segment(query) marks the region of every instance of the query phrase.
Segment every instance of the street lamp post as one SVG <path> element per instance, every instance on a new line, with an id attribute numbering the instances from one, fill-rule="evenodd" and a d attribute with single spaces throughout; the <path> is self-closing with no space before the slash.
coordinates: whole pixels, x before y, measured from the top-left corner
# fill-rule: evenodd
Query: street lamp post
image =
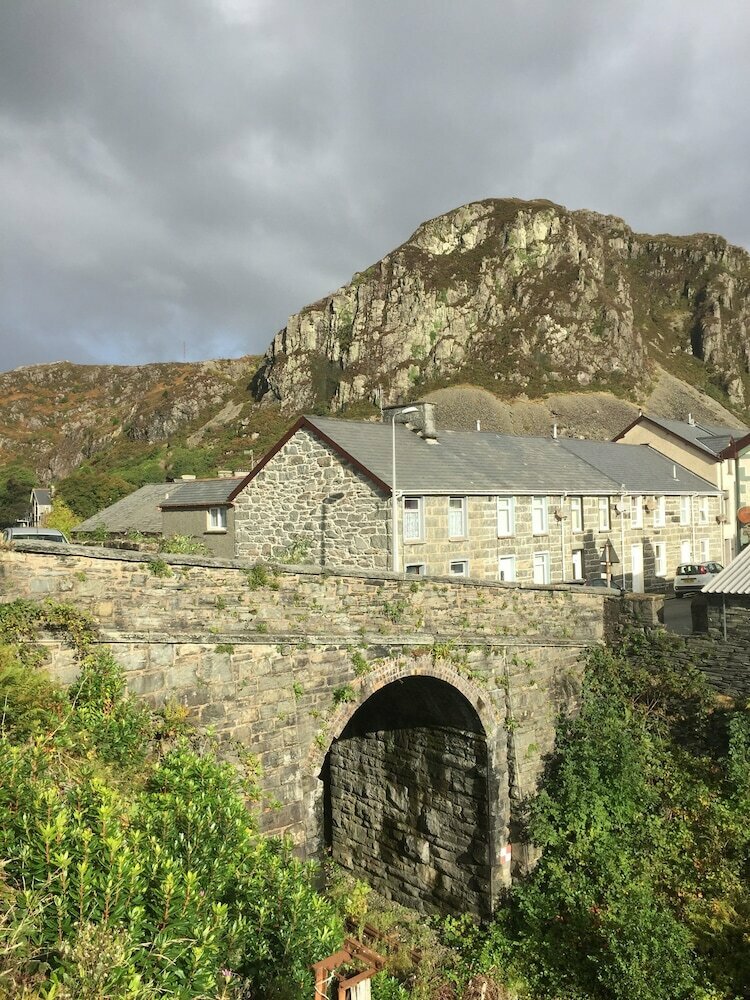
<path id="1" fill-rule="evenodd" d="M 392 487 L 391 492 L 392 568 L 393 572 L 400 572 L 400 567 L 398 536 L 398 509 L 396 461 L 396 437 L 395 430 L 397 413 L 392 414 Z M 416 412 L 418 408 L 413 406 L 398 411 L 398 416 Z"/>

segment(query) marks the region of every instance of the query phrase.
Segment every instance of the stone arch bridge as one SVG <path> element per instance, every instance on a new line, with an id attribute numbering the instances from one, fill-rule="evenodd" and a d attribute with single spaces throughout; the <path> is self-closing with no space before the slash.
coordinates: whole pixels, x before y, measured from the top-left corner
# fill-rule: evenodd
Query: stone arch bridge
<path id="1" fill-rule="evenodd" d="M 387 573 L 266 566 L 185 556 L 160 557 L 98 548 L 23 543 L 0 553 L 0 600 L 52 598 L 91 612 L 126 673 L 131 690 L 156 705 L 173 701 L 188 706 L 196 722 L 213 726 L 221 738 L 239 741 L 261 761 L 264 798 L 260 824 L 266 832 L 291 835 L 302 855 L 314 856 L 328 849 L 338 861 L 391 898 L 421 910 L 490 913 L 502 887 L 532 860 L 516 829 L 517 804 L 534 789 L 545 755 L 553 746 L 556 718 L 577 706 L 583 650 L 602 641 L 621 616 L 654 620 L 654 599 L 611 597 L 573 587 L 545 587 L 451 579 L 406 579 Z M 69 650 L 50 636 L 51 667 L 67 683 L 76 670 Z"/>

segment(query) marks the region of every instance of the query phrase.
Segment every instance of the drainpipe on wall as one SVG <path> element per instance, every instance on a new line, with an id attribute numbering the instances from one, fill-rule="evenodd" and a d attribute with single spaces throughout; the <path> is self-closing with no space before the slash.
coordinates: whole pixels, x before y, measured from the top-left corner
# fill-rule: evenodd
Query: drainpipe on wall
<path id="1" fill-rule="evenodd" d="M 727 629 L 726 606 L 726 597 L 723 593 L 722 598 L 722 609 L 723 631 L 723 636 L 725 643 L 727 640 Z"/>
<path id="2" fill-rule="evenodd" d="M 695 493 L 691 495 L 691 562 L 697 559 L 696 552 L 695 521 L 696 523 L 695 506 L 694 502 L 696 498 L 696 494 Z"/>
<path id="3" fill-rule="evenodd" d="M 621 581 L 621 589 L 625 591 L 626 581 L 625 546 L 625 513 L 626 509 L 625 498 L 625 494 L 621 494 L 620 503 L 622 509 L 620 514 L 621 528 L 621 564 L 622 568 Z"/>
<path id="4" fill-rule="evenodd" d="M 560 503 L 561 517 L 560 523 L 561 537 L 561 578 L 563 582 L 566 574 L 565 571 L 566 558 L 565 535 L 565 515 L 564 504 L 567 496 L 567 492 L 563 492 Z"/>

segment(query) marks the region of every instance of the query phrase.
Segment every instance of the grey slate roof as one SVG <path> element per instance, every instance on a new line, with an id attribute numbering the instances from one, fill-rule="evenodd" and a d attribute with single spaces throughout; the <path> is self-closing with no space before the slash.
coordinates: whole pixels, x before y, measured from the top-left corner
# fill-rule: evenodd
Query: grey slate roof
<path id="1" fill-rule="evenodd" d="M 611 495 L 623 492 L 644 493 L 720 492 L 713 485 L 678 465 L 678 483 L 672 477 L 673 463 L 650 448 L 602 442 L 581 442 L 568 439 L 537 438 L 481 432 L 439 431 L 437 443 L 431 445 L 404 426 L 396 424 L 397 489 L 408 493 L 429 494 L 538 494 L 573 493 Z M 391 424 L 348 421 L 324 417 L 311 416 L 304 419 L 390 488 L 391 484 Z"/>
<path id="2" fill-rule="evenodd" d="M 147 484 L 84 521 L 73 530 L 74 533 L 95 531 L 102 528 L 114 533 L 126 533 L 130 531 L 137 531 L 150 534 L 158 534 L 162 532 L 162 517 L 159 505 L 173 485 L 166 483 L 160 484 Z"/>
<path id="3" fill-rule="evenodd" d="M 717 457 L 730 443 L 732 439 L 737 440 L 748 433 L 748 429 L 743 427 L 735 428 L 682 421 L 671 420 L 648 415 L 647 419 L 689 442 L 703 451 Z"/>
<path id="4" fill-rule="evenodd" d="M 231 477 L 206 480 L 191 480 L 170 484 L 171 488 L 168 497 L 163 500 L 161 504 L 162 509 L 166 509 L 178 507 L 220 505 L 226 503 L 230 494 L 246 477 Z"/>
<path id="5" fill-rule="evenodd" d="M 567 450 L 592 465 L 617 484 L 618 490 L 624 487 L 623 492 L 639 494 L 721 493 L 719 489 L 713 484 L 664 456 L 650 446 L 617 444 L 610 442 L 570 439 L 560 439 L 560 443 Z"/>
<path id="6" fill-rule="evenodd" d="M 750 594 L 750 546 L 748 546 L 734 558 L 730 564 L 725 568 L 703 588 L 704 593 L 745 594 Z"/>
<path id="7" fill-rule="evenodd" d="M 49 489 L 41 488 L 33 488 L 32 493 L 38 506 L 51 506 L 52 501 Z"/>

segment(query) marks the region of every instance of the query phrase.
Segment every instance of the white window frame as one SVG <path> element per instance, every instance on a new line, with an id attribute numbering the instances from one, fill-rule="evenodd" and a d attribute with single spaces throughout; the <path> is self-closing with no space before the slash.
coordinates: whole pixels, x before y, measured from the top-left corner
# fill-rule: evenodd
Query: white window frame
<path id="1" fill-rule="evenodd" d="M 451 560 L 449 563 L 449 575 L 463 577 L 468 577 L 469 573 L 469 564 L 467 559 L 460 559 L 458 560 Z M 457 566 L 463 567 L 459 573 L 453 569 Z"/>
<path id="2" fill-rule="evenodd" d="M 468 523 L 467 510 L 468 505 L 466 496 L 450 496 L 448 499 L 448 537 L 451 539 L 462 539 L 468 537 L 467 521 Z M 460 525 L 455 525 L 451 523 L 455 520 L 459 520 L 455 516 L 457 513 L 460 518 Z M 461 527 L 458 532 L 453 530 L 454 527 Z M 454 503 L 458 501 L 458 506 Z"/>
<path id="3" fill-rule="evenodd" d="M 532 496 L 531 501 L 532 535 L 545 535 L 549 533 L 548 510 L 548 500 L 547 496 Z"/>
<path id="4" fill-rule="evenodd" d="M 516 563 L 516 558 L 515 554 L 505 554 L 498 557 L 498 580 L 502 580 L 505 582 L 516 582 L 517 578 Z M 504 561 L 511 563 L 511 576 L 503 578 L 501 574 L 501 566 Z"/>
<path id="5" fill-rule="evenodd" d="M 426 576 L 427 574 L 427 568 L 425 563 L 407 563 L 404 569 L 405 574 L 409 575 Z"/>
<path id="6" fill-rule="evenodd" d="M 656 528 L 664 527 L 666 524 L 666 498 L 663 494 L 655 498 L 655 506 L 653 520 L 653 527 Z"/>
<path id="7" fill-rule="evenodd" d="M 654 543 L 654 552 L 655 576 L 664 578 L 667 574 L 667 549 L 666 542 L 658 541 Z"/>
<path id="8" fill-rule="evenodd" d="M 680 542 L 680 564 L 685 563 L 693 562 L 692 545 L 690 539 L 682 539 Z"/>
<path id="9" fill-rule="evenodd" d="M 692 497 L 688 495 L 682 495 L 680 498 L 680 513 L 679 522 L 681 526 L 691 525 L 692 521 Z"/>
<path id="10" fill-rule="evenodd" d="M 532 580 L 534 584 L 541 585 L 546 585 L 551 583 L 551 575 L 550 554 L 547 550 L 540 552 L 534 552 L 532 555 Z M 542 559 L 543 576 L 543 580 L 536 580 L 537 559 Z"/>
<path id="11" fill-rule="evenodd" d="M 632 495 L 630 499 L 631 503 L 630 509 L 631 517 L 631 528 L 643 528 L 643 495 Z"/>
<path id="12" fill-rule="evenodd" d="M 698 514 L 698 523 L 701 525 L 707 525 L 709 522 L 709 504 L 708 497 L 702 497 L 699 499 Z"/>
<path id="13" fill-rule="evenodd" d="M 702 538 L 699 540 L 700 562 L 706 562 L 710 560 L 710 539 L 706 538 Z"/>
<path id="14" fill-rule="evenodd" d="M 582 533 L 584 529 L 583 510 L 583 497 L 570 497 L 571 523 L 571 533 Z"/>
<path id="15" fill-rule="evenodd" d="M 404 543 L 419 542 L 424 541 L 424 498 L 420 496 L 404 496 L 402 500 L 402 533 Z M 417 527 L 416 534 L 412 527 L 416 522 Z M 416 504 L 416 506 L 407 508 L 407 504 Z"/>
<path id="16" fill-rule="evenodd" d="M 611 530 L 610 501 L 609 497 L 600 497 L 598 503 L 598 517 L 599 531 L 602 532 Z"/>
<path id="17" fill-rule="evenodd" d="M 214 533 L 226 533 L 227 529 L 227 508 L 220 506 L 213 506 L 208 508 L 207 513 L 207 532 Z"/>
<path id="18" fill-rule="evenodd" d="M 515 498 L 511 496 L 503 497 L 498 496 L 497 499 L 497 537 L 510 537 L 515 535 Z M 507 518 L 507 531 L 501 520 L 504 517 Z"/>

